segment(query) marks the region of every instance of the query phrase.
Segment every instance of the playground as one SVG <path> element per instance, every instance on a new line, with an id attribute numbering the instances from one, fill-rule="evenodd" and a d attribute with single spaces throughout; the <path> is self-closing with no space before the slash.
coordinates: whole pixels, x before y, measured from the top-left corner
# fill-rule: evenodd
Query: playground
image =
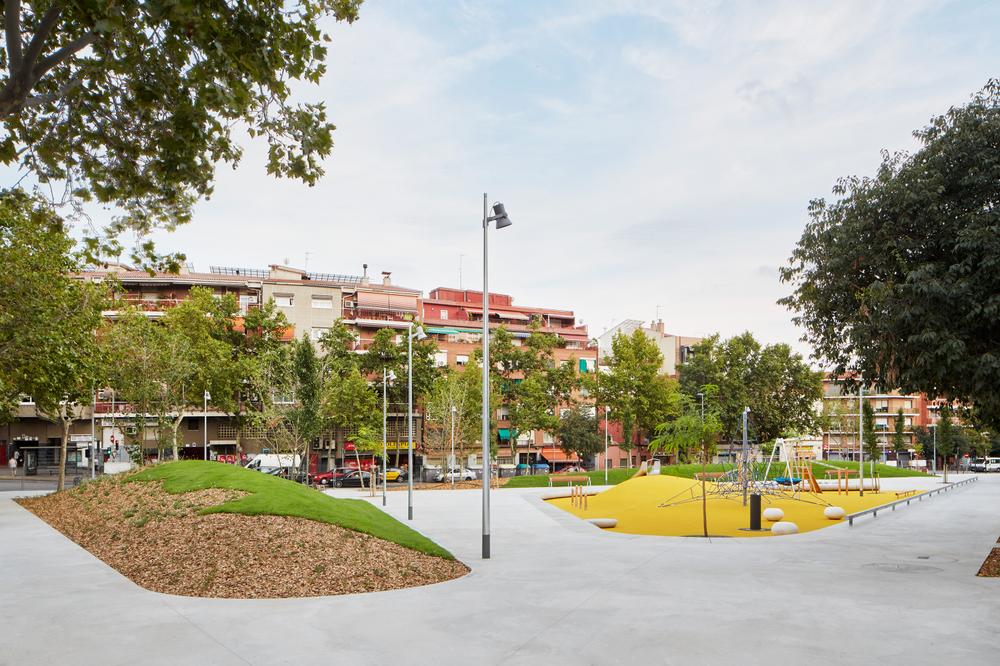
<path id="1" fill-rule="evenodd" d="M 780 444 L 781 460 L 775 461 L 774 454 L 766 461 L 753 461 L 748 456 L 740 457 L 727 471 L 698 474 L 692 479 L 660 474 L 658 464 L 648 468 L 644 465 L 631 479 L 601 492 L 582 485 L 555 490 L 544 498 L 551 504 L 607 531 L 648 535 L 729 537 L 761 537 L 812 531 L 837 524 L 852 514 L 889 504 L 917 492 L 909 489 L 882 490 L 879 477 L 859 479 L 849 470 L 831 468 L 828 478 L 816 479 L 814 453 L 801 447 Z"/>

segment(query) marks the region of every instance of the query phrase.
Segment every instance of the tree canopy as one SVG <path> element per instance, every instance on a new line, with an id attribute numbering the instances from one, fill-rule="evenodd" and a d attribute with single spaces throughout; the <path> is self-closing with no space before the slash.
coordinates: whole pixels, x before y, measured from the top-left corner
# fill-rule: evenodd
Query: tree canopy
<path id="1" fill-rule="evenodd" d="M 199 0 L 70 2 L 5 0 L 5 38 L 0 51 L 0 164 L 17 165 L 43 183 L 65 183 L 72 199 L 119 206 L 123 213 L 112 229 L 132 228 L 140 232 L 189 221 L 193 201 L 211 195 L 216 163 L 238 164 L 242 152 L 232 132 L 245 128 L 251 137 L 262 137 L 268 144 L 267 170 L 271 175 L 293 177 L 312 185 L 324 172 L 320 161 L 331 153 L 333 124 L 328 121 L 324 103 L 294 103 L 292 92 L 295 82 L 317 83 L 325 73 L 328 36 L 320 28 L 321 19 L 331 16 L 339 21 L 354 22 L 361 0 L 295 0 L 277 3 L 261 0 L 204 2 Z"/>
<path id="2" fill-rule="evenodd" d="M 568 454 L 576 454 L 583 461 L 588 461 L 604 449 L 604 440 L 598 429 L 598 425 L 594 408 L 583 405 L 578 405 L 569 410 L 561 417 L 558 430 L 559 444 L 561 449 Z"/>
<path id="3" fill-rule="evenodd" d="M 94 388 L 96 355 L 94 333 L 100 323 L 106 290 L 100 286 L 71 279 L 70 274 L 77 266 L 73 243 L 60 219 L 49 205 L 20 191 L 0 192 L 0 353 L 0 422 L 9 417 L 12 404 L 20 394 L 32 396 L 40 409 L 53 414 L 67 394 L 72 402 L 85 401 Z"/>
<path id="4" fill-rule="evenodd" d="M 781 277 L 795 288 L 782 302 L 796 313 L 795 319 L 819 359 L 833 366 L 835 374 L 859 376 L 883 389 L 925 393 L 973 404 L 983 420 L 1000 427 L 1000 336 L 1000 196 L 1000 80 L 991 80 L 968 104 L 951 109 L 914 133 L 922 148 L 913 153 L 884 153 L 882 163 L 874 177 L 843 177 L 834 188 L 835 202 L 817 198 L 809 204 L 810 220 Z"/>
<path id="5" fill-rule="evenodd" d="M 721 340 L 718 334 L 708 337 L 693 347 L 692 357 L 680 367 L 680 389 L 692 400 L 708 386 L 716 386 L 713 409 L 717 411 L 722 428 L 722 435 L 727 441 L 740 437 L 743 407 L 751 407 L 750 429 L 752 437 L 762 442 L 811 430 L 818 424 L 814 406 L 822 397 L 822 373 L 811 370 L 799 354 L 794 353 L 787 344 L 761 345 L 750 332 L 725 340 Z"/>

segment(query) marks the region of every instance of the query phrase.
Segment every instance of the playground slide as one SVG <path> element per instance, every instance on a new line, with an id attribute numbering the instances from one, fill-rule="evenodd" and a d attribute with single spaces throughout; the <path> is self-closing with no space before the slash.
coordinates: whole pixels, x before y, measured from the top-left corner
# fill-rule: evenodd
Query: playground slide
<path id="1" fill-rule="evenodd" d="M 821 490 L 825 492 L 837 491 L 837 479 L 819 479 L 817 482 Z M 864 490 L 875 490 L 875 480 L 870 478 L 864 478 Z M 859 490 L 859 478 L 848 479 L 848 490 Z M 841 488 L 843 488 L 843 481 L 841 481 Z"/>

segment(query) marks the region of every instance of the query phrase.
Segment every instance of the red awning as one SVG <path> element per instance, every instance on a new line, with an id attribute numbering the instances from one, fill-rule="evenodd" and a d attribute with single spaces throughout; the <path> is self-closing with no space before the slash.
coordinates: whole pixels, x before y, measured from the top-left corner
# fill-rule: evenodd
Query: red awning
<path id="1" fill-rule="evenodd" d="M 558 447 L 542 447 L 540 450 L 540 454 L 550 462 L 579 462 L 579 457 L 574 453 L 567 454 L 561 449 Z"/>

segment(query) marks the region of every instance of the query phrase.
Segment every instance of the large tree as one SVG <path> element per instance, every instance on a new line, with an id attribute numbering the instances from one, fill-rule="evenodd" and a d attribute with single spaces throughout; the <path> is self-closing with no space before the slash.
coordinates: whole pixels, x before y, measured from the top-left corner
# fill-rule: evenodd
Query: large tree
<path id="1" fill-rule="evenodd" d="M 678 391 L 676 381 L 659 376 L 659 372 L 662 362 L 662 355 L 655 343 L 640 330 L 636 330 L 631 335 L 617 334 L 612 341 L 612 351 L 606 362 L 607 371 L 588 378 L 587 388 L 595 392 L 598 404 L 611 407 L 611 417 L 621 425 L 623 433 L 622 441 L 618 445 L 621 449 L 631 452 L 637 438 L 641 441 L 652 434 L 657 425 L 679 414 Z"/>
<path id="2" fill-rule="evenodd" d="M 81 404 L 94 388 L 91 373 L 94 348 L 94 333 L 100 323 L 102 306 L 106 291 L 100 286 L 72 279 L 71 274 L 78 266 L 73 243 L 61 220 L 47 204 L 20 191 L 0 191 L 0 422 L 10 418 L 12 406 L 20 395 L 32 396 L 36 404 L 49 413 L 57 413 L 60 402 L 70 393 L 70 404 Z"/>
<path id="3" fill-rule="evenodd" d="M 782 302 L 792 309 L 819 359 L 833 366 L 838 376 L 848 372 L 887 391 L 897 388 L 974 404 L 981 417 L 995 428 L 1000 426 L 1000 340 L 995 332 L 1000 328 L 1000 192 L 1000 81 L 992 80 L 965 105 L 951 109 L 914 133 L 922 148 L 913 153 L 886 153 L 875 176 L 842 178 L 834 188 L 835 201 L 813 200 L 809 209 L 810 220 L 781 277 L 795 288 Z"/>
<path id="4" fill-rule="evenodd" d="M 144 2 L 133 0 L 97 0 L 90 2 L 6 0 L 4 8 L 5 38 L 0 51 L 0 122 L 0 163 L 17 165 L 44 183 L 67 183 L 67 193 L 77 200 L 119 205 L 123 212 L 114 230 L 130 227 L 141 232 L 188 221 L 194 200 L 210 195 L 217 161 L 236 165 L 242 152 L 232 131 L 244 128 L 253 137 L 262 136 L 268 144 L 267 172 L 313 183 L 323 174 L 321 162 L 332 150 L 331 130 L 323 102 L 295 104 L 291 93 L 297 81 L 317 83 L 325 72 L 328 37 L 319 26 L 325 16 L 348 22 L 356 20 L 360 0 L 295 0 L 277 3 L 264 0 Z"/>
<path id="5" fill-rule="evenodd" d="M 350 439 L 353 446 L 359 470 L 361 466 L 359 451 L 363 450 L 374 454 L 375 438 L 370 435 L 378 426 L 378 403 L 374 392 L 357 368 L 353 368 L 343 376 L 333 375 L 326 380 L 321 397 L 321 413 L 329 425 L 346 433 L 345 442 Z M 378 436 L 378 449 L 381 450 L 381 437 Z M 365 480 L 362 476 L 362 487 Z M 353 436 L 361 432 L 359 437 Z"/>
<path id="6" fill-rule="evenodd" d="M 743 408 L 751 408 L 750 435 L 761 442 L 809 431 L 819 424 L 814 406 L 822 397 L 822 373 L 811 370 L 799 354 L 793 353 L 787 344 L 761 345 L 750 332 L 723 341 L 716 333 L 694 346 L 692 358 L 680 366 L 680 388 L 691 400 L 708 385 L 717 387 L 716 402 L 724 439 L 731 441 L 740 438 Z"/>
<path id="7" fill-rule="evenodd" d="M 563 413 L 559 423 L 558 433 L 560 448 L 567 454 L 574 454 L 582 461 L 590 460 L 603 450 L 604 443 L 598 427 L 597 419 L 593 406 L 577 405 Z"/>

